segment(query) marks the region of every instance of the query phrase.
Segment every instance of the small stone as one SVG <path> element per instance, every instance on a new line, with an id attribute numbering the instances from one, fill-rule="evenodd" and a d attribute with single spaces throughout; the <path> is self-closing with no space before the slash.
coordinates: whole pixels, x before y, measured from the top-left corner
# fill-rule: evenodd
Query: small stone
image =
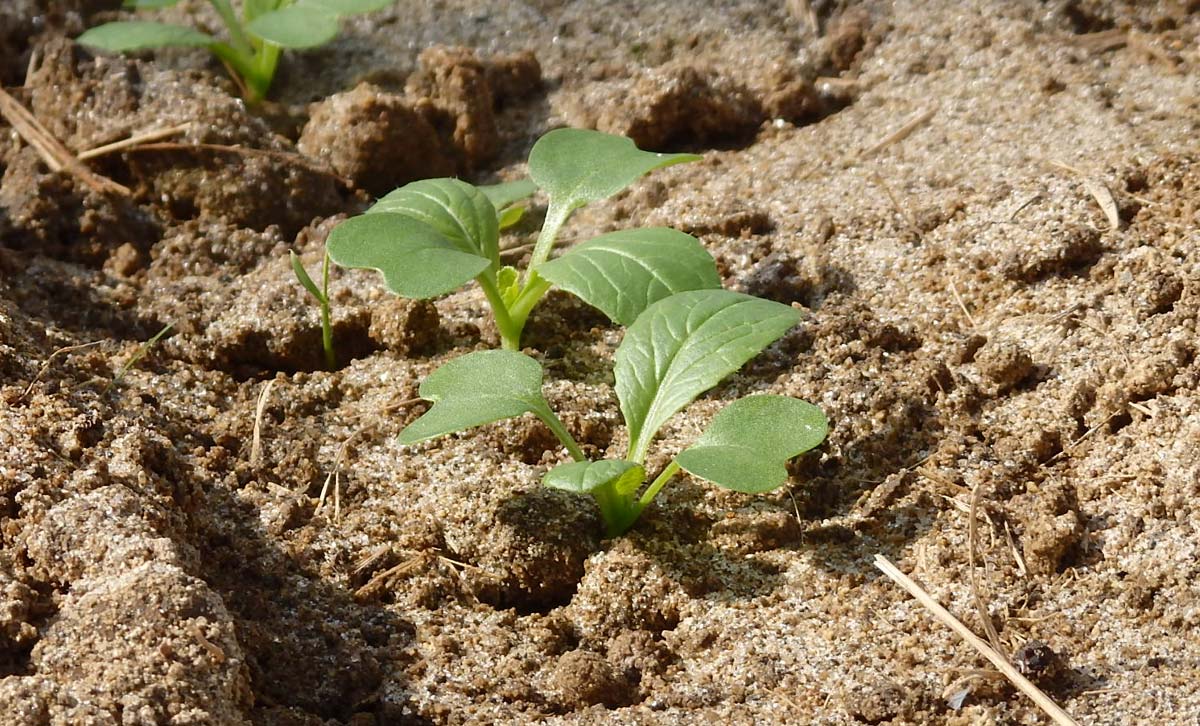
<path id="1" fill-rule="evenodd" d="M 559 698 L 566 707 L 579 709 L 598 704 L 614 707 L 622 705 L 628 701 L 630 686 L 626 679 L 617 674 L 610 663 L 598 654 L 589 651 L 575 650 L 562 655 L 559 659 L 550 678 L 551 686 L 557 691 Z"/>
<path id="2" fill-rule="evenodd" d="M 993 341 L 983 346 L 975 356 L 975 362 L 981 373 L 1003 390 L 1012 388 L 1026 378 L 1033 370 L 1033 359 L 1021 344 L 1011 341 Z"/>

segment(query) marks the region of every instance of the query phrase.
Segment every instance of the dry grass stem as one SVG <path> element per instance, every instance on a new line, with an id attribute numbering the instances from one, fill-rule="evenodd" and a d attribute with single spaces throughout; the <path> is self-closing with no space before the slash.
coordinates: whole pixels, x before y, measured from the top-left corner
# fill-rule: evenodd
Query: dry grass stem
<path id="1" fill-rule="evenodd" d="M 1015 563 L 1017 567 L 1019 576 L 1023 578 L 1027 577 L 1028 571 L 1025 561 L 1012 533 L 1009 523 L 1005 520 L 1004 527 L 1006 540 Z"/>
<path id="2" fill-rule="evenodd" d="M 914 216 L 908 207 L 900 203 L 899 199 L 885 179 L 877 171 L 871 170 L 870 175 L 881 187 L 890 201 L 896 213 L 902 217 L 911 231 L 919 236 L 920 232 Z"/>
<path id="3" fill-rule="evenodd" d="M 982 483 L 978 482 L 972 489 L 968 518 L 968 556 L 969 578 L 971 592 L 981 623 L 991 645 L 999 652 L 1003 651 L 1002 643 L 992 621 L 989 610 L 980 586 L 976 563 L 976 551 L 978 543 L 978 519 L 977 515 Z"/>
<path id="4" fill-rule="evenodd" d="M 978 326 L 976 321 L 969 310 L 959 292 L 955 283 L 951 281 L 950 284 L 950 289 L 956 301 L 966 318 L 972 329 L 978 330 Z"/>
<path id="5" fill-rule="evenodd" d="M 814 8 L 809 0 L 786 0 L 785 4 L 788 11 L 793 17 L 807 25 L 814 35 L 820 35 L 819 20 Z"/>
<path id="6" fill-rule="evenodd" d="M 347 188 L 354 188 L 353 182 L 320 165 L 314 163 L 306 157 L 298 153 L 221 144 L 197 143 L 156 142 L 154 143 L 143 143 L 124 149 L 125 153 L 158 151 L 163 152 L 177 151 L 184 152 L 207 152 L 249 156 L 266 157 L 335 179 Z"/>
<path id="7" fill-rule="evenodd" d="M 59 141 L 15 98 L 0 87 L 0 113 L 26 142 L 35 149 L 50 169 L 56 172 L 65 170 L 77 178 L 92 190 L 99 193 L 114 193 L 124 196 L 130 196 L 131 192 L 128 188 L 105 177 L 96 174 L 86 167 Z"/>
<path id="8" fill-rule="evenodd" d="M 332 469 L 326 477 L 321 490 L 315 510 L 319 511 L 324 505 L 330 492 L 331 484 L 332 488 L 334 507 L 334 522 L 340 521 L 340 474 L 350 443 L 360 435 L 373 429 L 375 424 L 367 424 L 352 432 L 339 446 Z M 425 400 L 417 397 L 403 400 L 389 405 L 380 410 L 370 412 L 374 414 L 383 414 L 404 407 L 410 406 Z"/>
<path id="9" fill-rule="evenodd" d="M 82 161 L 88 160 L 119 151 L 138 145 L 157 141 L 184 133 L 190 128 L 190 123 L 184 123 L 178 125 L 154 130 L 134 135 L 124 139 L 80 152 L 76 157 Z"/>
<path id="10" fill-rule="evenodd" d="M 1015 686 L 1031 699 L 1059 726 L 1078 726 L 1076 721 L 986 642 L 975 634 L 928 594 L 924 589 L 902 572 L 882 554 L 875 554 L 875 566 L 915 598 L 939 620 L 953 630 L 993 664 Z"/>
<path id="11" fill-rule="evenodd" d="M 933 118 L 937 111 L 937 106 L 921 112 L 902 126 L 861 153 L 859 158 L 867 158 L 890 146 L 904 140 L 916 130 Z"/>
<path id="12" fill-rule="evenodd" d="M 47 371 L 55 358 L 59 355 L 98 345 L 105 342 L 103 339 L 91 342 L 58 348 L 49 355 L 38 372 L 26 388 L 18 398 L 17 401 L 23 400 L 29 396 L 36 384 Z"/>
<path id="13" fill-rule="evenodd" d="M 261 425 L 266 405 L 271 391 L 277 379 L 273 378 L 265 383 L 260 392 L 257 400 L 253 427 L 250 460 L 251 465 L 256 467 L 260 464 L 262 452 L 261 441 Z"/>
<path id="14" fill-rule="evenodd" d="M 1120 226 L 1119 210 L 1112 193 L 1105 184 L 1096 177 L 1080 169 L 1056 160 L 1046 160 L 1048 165 L 1057 169 L 1069 172 L 1079 177 L 1085 188 L 1097 203 L 1109 224 L 1111 230 L 1119 230 Z"/>

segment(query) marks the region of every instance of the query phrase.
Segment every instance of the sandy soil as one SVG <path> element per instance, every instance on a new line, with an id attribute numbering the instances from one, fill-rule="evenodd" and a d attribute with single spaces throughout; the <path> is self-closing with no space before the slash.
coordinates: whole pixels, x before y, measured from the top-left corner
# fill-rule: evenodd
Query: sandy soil
<path id="1" fill-rule="evenodd" d="M 191 127 L 169 143 L 100 157 L 90 167 L 131 188 L 130 197 L 96 193 L 66 173 L 53 173 L 10 130 L 0 147 L 0 722 L 15 724 L 356 724 L 1045 723 L 1037 708 L 871 564 L 883 552 L 979 633 L 984 632 L 970 583 L 969 509 L 978 494 L 977 579 L 1002 649 L 1082 723 L 1200 723 L 1200 361 L 1200 6 L 1192 1 L 925 2 L 413 0 L 348 24 L 332 46 L 286 58 L 272 105 L 248 112 L 217 65 L 199 51 L 96 58 L 64 39 L 114 14 L 116 2 L 23 2 L 0 8 L 0 75 L 73 152 L 184 121 Z M 560 124 L 625 133 L 654 150 L 699 150 L 703 162 L 667 169 L 572 219 L 567 241 L 633 225 L 672 225 L 702 239 L 730 287 L 807 308 L 806 322 L 665 427 L 651 469 L 689 442 L 723 402 L 754 390 L 791 394 L 820 404 L 833 423 L 828 442 L 793 467 L 790 486 L 763 497 L 737 496 L 682 477 L 625 537 L 603 541 L 591 501 L 539 488 L 541 472 L 565 456 L 539 422 L 523 419 L 408 449 L 394 435 L 424 408 L 412 401 L 420 379 L 448 359 L 498 342 L 474 287 L 433 302 L 391 300 L 371 273 L 334 273 L 335 322 L 341 369 L 321 371 L 319 316 L 289 271 L 289 248 L 317 267 L 327 230 L 382 191 L 423 175 L 460 174 L 481 182 L 518 177 L 533 138 Z M 551 294 L 531 320 L 526 344 L 547 365 L 547 396 L 585 447 L 597 454 L 624 446 L 610 364 L 622 331 L 570 297 Z M 215 28 L 207 3 L 191 0 L 160 15 Z M 545 206 L 541 199 L 505 244 L 531 241 Z M 334 473 L 340 497 L 317 499 Z"/>

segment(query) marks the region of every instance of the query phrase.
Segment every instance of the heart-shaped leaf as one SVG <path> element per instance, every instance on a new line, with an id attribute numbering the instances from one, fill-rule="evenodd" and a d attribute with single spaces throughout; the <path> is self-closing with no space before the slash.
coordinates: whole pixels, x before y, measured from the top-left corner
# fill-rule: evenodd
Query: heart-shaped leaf
<path id="1" fill-rule="evenodd" d="M 607 484 L 613 483 L 617 489 L 623 493 L 635 490 L 644 482 L 645 474 L 643 467 L 632 462 L 621 460 L 604 459 L 596 461 L 583 461 L 560 464 L 547 472 L 543 479 L 543 485 L 550 487 L 581 494 L 590 493 Z"/>
<path id="2" fill-rule="evenodd" d="M 339 15 L 348 15 L 366 13 L 382 9 L 395 4 L 396 0 L 300 0 L 300 5 L 317 6 Z"/>
<path id="3" fill-rule="evenodd" d="M 285 48 L 297 49 L 321 46 L 334 39 L 338 31 L 338 15 L 322 7 L 307 5 L 293 5 L 260 15 L 246 25 L 246 30 L 255 36 Z"/>
<path id="4" fill-rule="evenodd" d="M 160 47 L 206 47 L 216 42 L 214 38 L 189 27 L 148 21 L 124 21 L 108 23 L 89 29 L 76 39 L 79 44 L 110 51 L 119 52 Z"/>
<path id="5" fill-rule="evenodd" d="M 742 365 L 798 322 L 801 313 L 786 305 L 726 290 L 700 290 L 675 294 L 651 305 L 629 328 L 615 355 L 616 389 L 630 437 L 629 459 L 643 462 L 650 442 L 668 418 Z"/>
<path id="6" fill-rule="evenodd" d="M 368 210 L 367 214 L 389 213 L 405 215 L 429 225 L 456 244 L 462 251 L 486 258 L 499 267 L 499 234 L 496 208 L 482 191 L 472 185 L 455 179 L 440 178 L 415 181 L 387 194 Z"/>
<path id="7" fill-rule="evenodd" d="M 402 214 L 380 213 L 354 217 L 336 226 L 327 239 L 327 252 L 332 260 L 343 267 L 373 269 L 382 273 L 387 288 L 395 294 L 411 298 L 428 298 L 448 293 L 483 272 L 491 264 L 488 259 L 462 250 L 460 246 L 429 225 Z"/>
<path id="8" fill-rule="evenodd" d="M 629 138 L 589 130 L 567 128 L 554 130 L 541 137 L 532 148 L 528 161 L 531 179 L 549 195 L 551 209 L 558 208 L 566 212 L 592 202 L 604 199 L 623 189 L 643 175 L 654 169 L 702 158 L 693 154 L 663 154 L 640 151 Z"/>
<path id="9" fill-rule="evenodd" d="M 411 444 L 481 425 L 534 412 L 540 417 L 553 416 L 541 392 L 543 374 L 541 365 L 534 359 L 515 351 L 503 350 L 488 350 L 468 354 L 455 359 L 439 368 L 422 382 L 418 392 L 421 397 L 434 403 L 433 407 L 401 432 L 398 441 L 403 444 Z"/>
<path id="10" fill-rule="evenodd" d="M 737 400 L 724 408 L 715 416 L 709 427 L 693 445 L 677 456 L 676 463 L 689 472 L 725 488 L 747 493 L 759 493 L 774 489 L 787 480 L 786 461 L 813 448 L 823 441 L 828 431 L 827 419 L 820 409 L 813 405 L 795 398 L 773 395 L 756 395 Z"/>
<path id="11" fill-rule="evenodd" d="M 678 292 L 722 287 L 713 258 L 693 236 L 668 228 L 644 228 L 626 230 L 605 234 L 576 246 L 558 258 L 543 264 L 538 269 L 540 275 L 604 312 L 613 321 L 628 326 L 651 304 Z"/>

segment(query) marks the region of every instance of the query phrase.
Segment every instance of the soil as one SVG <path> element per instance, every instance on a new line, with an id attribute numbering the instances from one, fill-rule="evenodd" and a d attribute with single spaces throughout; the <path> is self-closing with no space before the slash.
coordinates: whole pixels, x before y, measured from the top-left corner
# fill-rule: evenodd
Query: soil
<path id="1" fill-rule="evenodd" d="M 11 128 L 0 143 L 0 716 L 2 724 L 356 724 L 1045 723 L 1037 707 L 871 564 L 882 552 L 979 633 L 984 632 L 971 583 L 970 503 L 979 498 L 975 575 L 1002 650 L 1082 723 L 1200 723 L 1200 656 L 1200 5 L 1193 1 L 880 0 L 410 1 L 348 22 L 331 46 L 285 56 L 271 104 L 248 110 L 219 65 L 199 50 L 97 57 L 68 38 L 118 13 L 118 2 L 20 1 L 0 8 L 0 78 L 72 152 L 187 121 L 188 130 L 167 141 L 94 158 L 90 167 L 131 189 L 129 196 L 96 192 L 66 172 L 52 172 Z M 538 421 L 526 418 L 407 448 L 394 435 L 425 408 L 413 400 L 420 379 L 454 356 L 499 344 L 475 286 L 431 302 L 392 299 L 373 273 L 334 271 L 332 292 L 339 370 L 322 371 L 318 312 L 291 274 L 289 248 L 317 271 L 328 229 L 391 187 L 414 178 L 457 173 L 481 184 L 520 177 L 532 140 L 562 124 L 628 134 L 648 149 L 699 151 L 704 161 L 665 169 L 571 219 L 565 243 L 628 226 L 668 225 L 696 235 L 715 256 L 728 287 L 804 307 L 805 322 L 666 425 L 648 467 L 655 471 L 692 440 L 725 401 L 763 390 L 816 402 L 832 420 L 828 442 L 793 465 L 788 486 L 761 497 L 724 492 L 685 476 L 668 487 L 628 535 L 605 541 L 592 501 L 539 487 L 541 474 L 565 455 Z M 576 300 L 555 292 L 536 310 L 524 342 L 547 366 L 546 396 L 590 453 L 624 452 L 610 363 L 622 331 Z M 207 2 L 187 0 L 157 16 L 218 29 Z M 541 197 L 504 244 L 531 242 L 546 203 Z"/>

